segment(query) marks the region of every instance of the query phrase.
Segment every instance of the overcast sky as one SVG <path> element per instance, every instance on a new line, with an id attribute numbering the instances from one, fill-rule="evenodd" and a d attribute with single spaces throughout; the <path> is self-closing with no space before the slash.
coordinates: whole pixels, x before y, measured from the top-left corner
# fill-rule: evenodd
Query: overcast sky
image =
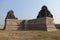
<path id="1" fill-rule="evenodd" d="M 27 19 L 27 20 L 31 19 L 35 19 L 37 17 L 38 13 L 41 9 L 42 6 L 45 5 L 46 5 L 51 13 L 54 17 L 54 23 L 60 23 L 60 0 L 0 0 L 0 24 L 4 24 L 4 21 L 8 11 L 12 9 L 13 10 L 16 17 L 20 20 L 23 19 L 21 20 Z"/>

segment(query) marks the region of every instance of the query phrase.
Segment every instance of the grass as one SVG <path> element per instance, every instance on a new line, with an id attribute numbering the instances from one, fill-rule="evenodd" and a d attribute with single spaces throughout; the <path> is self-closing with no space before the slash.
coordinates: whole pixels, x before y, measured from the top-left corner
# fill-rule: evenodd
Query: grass
<path id="1" fill-rule="evenodd" d="M 41 31 L 8 31 L 4 30 L 6 31 L 0 30 L 0 40 L 60 40 L 60 28 L 59 30 L 55 32 L 51 32 Z"/>

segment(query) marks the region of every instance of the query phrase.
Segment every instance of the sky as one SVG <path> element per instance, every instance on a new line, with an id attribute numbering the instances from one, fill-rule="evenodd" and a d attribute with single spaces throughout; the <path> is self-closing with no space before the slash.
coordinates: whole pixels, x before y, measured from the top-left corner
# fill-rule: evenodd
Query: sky
<path id="1" fill-rule="evenodd" d="M 25 20 L 23 19 L 27 20 L 32 19 L 36 19 L 36 18 L 38 14 L 41 9 L 42 6 L 45 5 L 46 5 L 53 16 L 54 18 L 54 23 L 59 24 L 60 24 L 60 0 L 0 0 L 0 24 L 4 24 L 6 15 L 8 14 L 6 13 L 10 10 L 13 10 L 14 11 L 14 15 L 19 19 L 17 20 Z"/>

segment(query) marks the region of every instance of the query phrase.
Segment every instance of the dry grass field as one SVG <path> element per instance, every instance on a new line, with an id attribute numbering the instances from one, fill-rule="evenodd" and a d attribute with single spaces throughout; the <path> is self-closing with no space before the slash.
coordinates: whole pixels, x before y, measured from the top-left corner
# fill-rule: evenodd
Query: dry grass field
<path id="1" fill-rule="evenodd" d="M 0 40 L 60 40 L 60 28 L 59 30 L 55 32 L 51 32 L 41 31 L 5 31 L 7 30 L 3 31 L 5 30 L 0 30 Z"/>

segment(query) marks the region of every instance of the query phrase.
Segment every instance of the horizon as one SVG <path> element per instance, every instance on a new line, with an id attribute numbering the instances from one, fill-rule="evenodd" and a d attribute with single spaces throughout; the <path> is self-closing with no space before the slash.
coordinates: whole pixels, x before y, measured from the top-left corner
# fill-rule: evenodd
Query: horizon
<path id="1" fill-rule="evenodd" d="M 56 24 L 60 24 L 59 20 L 60 22 L 60 18 L 58 17 L 60 17 L 59 12 L 60 14 L 60 7 L 59 3 L 60 5 L 60 0 L 0 0 L 0 14 L 1 12 L 0 19 L 0 24 L 3 24 L 4 26 L 4 22 L 6 21 L 4 21 L 8 11 L 12 9 L 14 12 L 15 18 L 16 16 L 19 20 L 23 20 L 26 19 L 24 20 L 35 19 L 37 17 L 38 13 L 41 9 L 42 6 L 45 5 L 46 5 L 48 9 L 51 13 L 53 16 L 55 25 Z"/>

